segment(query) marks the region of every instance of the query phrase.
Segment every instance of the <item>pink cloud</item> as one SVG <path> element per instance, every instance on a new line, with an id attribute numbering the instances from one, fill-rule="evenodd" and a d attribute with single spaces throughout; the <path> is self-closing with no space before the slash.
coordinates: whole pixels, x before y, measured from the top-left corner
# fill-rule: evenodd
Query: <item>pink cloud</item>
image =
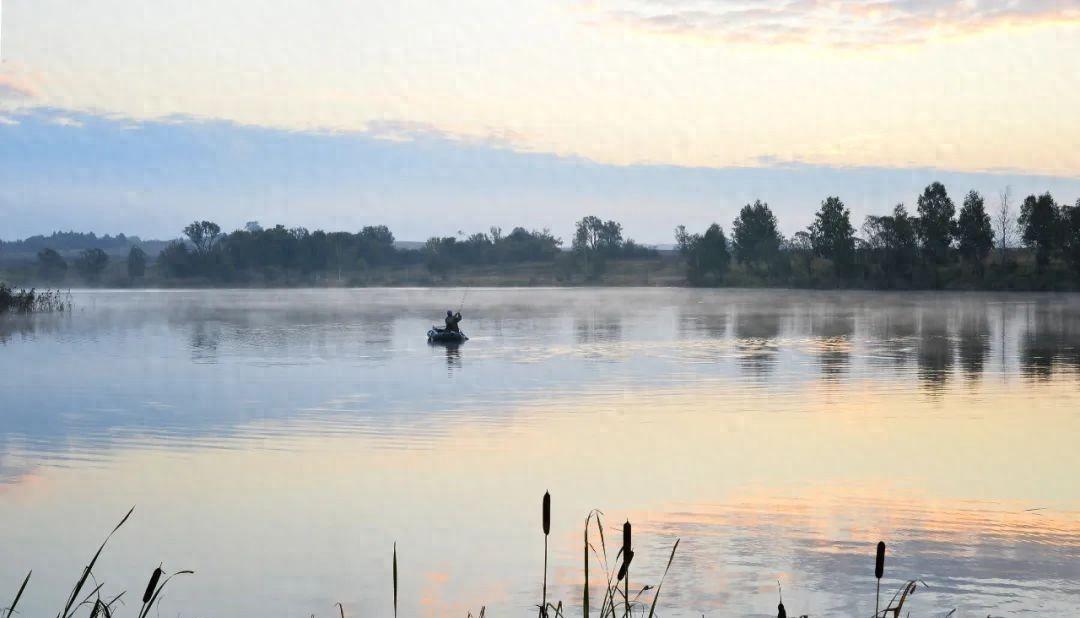
<path id="1" fill-rule="evenodd" d="M 1020 26 L 1080 24 L 1080 3 L 1051 0 L 991 3 L 972 0 L 763 0 L 751 4 L 742 0 L 593 0 L 586 9 L 600 16 L 599 23 L 613 24 L 654 33 L 697 37 L 731 43 L 767 45 L 787 44 L 861 48 L 920 43 L 936 39 L 980 33 L 1000 28 Z"/>
<path id="2" fill-rule="evenodd" d="M 13 99 L 33 98 L 37 96 L 37 89 L 30 83 L 15 76 L 0 74 L 0 99 L 8 98 Z"/>

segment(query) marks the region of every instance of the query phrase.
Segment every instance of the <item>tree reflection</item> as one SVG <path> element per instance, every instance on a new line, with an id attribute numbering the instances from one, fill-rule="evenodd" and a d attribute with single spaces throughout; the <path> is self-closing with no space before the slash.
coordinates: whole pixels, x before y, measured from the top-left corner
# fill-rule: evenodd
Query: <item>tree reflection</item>
<path id="1" fill-rule="evenodd" d="M 1073 307 L 1066 305 L 1054 306 L 1037 302 L 1028 309 L 1024 318 L 1024 329 L 1020 339 L 1019 358 L 1022 372 L 1026 377 L 1043 380 L 1051 377 L 1059 365 L 1070 368 L 1074 370 L 1080 368 L 1080 318 Z"/>
<path id="2" fill-rule="evenodd" d="M 817 357 L 822 372 L 826 379 L 834 379 L 849 369 L 850 361 L 850 344 L 855 328 L 855 319 L 852 313 L 816 313 L 811 316 L 810 325 L 810 330 L 818 350 Z"/>
<path id="3" fill-rule="evenodd" d="M 953 345 L 948 330 L 948 316 L 939 311 L 933 310 L 921 311 L 917 353 L 918 373 L 925 385 L 932 391 L 940 391 L 946 383 L 954 361 Z"/>
<path id="4" fill-rule="evenodd" d="M 972 306 L 963 311 L 960 320 L 958 350 L 960 364 L 969 379 L 978 379 L 984 371 L 985 362 L 989 355 L 991 348 L 991 332 L 985 306 Z"/>
<path id="5" fill-rule="evenodd" d="M 575 339 L 578 344 L 607 343 L 620 341 L 622 337 L 622 327 L 621 316 L 604 315 L 600 316 L 593 314 L 589 316 L 576 318 L 574 322 L 575 334 Z"/>
<path id="6" fill-rule="evenodd" d="M 781 327 L 780 314 L 773 312 L 757 312 L 739 311 L 735 314 L 732 326 L 735 338 L 738 363 L 741 368 L 754 375 L 762 375 L 770 372 L 776 362 L 777 340 Z"/>

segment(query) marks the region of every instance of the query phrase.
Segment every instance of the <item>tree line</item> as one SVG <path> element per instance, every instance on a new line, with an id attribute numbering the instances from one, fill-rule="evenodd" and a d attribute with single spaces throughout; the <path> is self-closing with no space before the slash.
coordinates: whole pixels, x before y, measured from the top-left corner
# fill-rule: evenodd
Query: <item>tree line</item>
<path id="1" fill-rule="evenodd" d="M 1074 289 L 1080 286 L 1080 205 L 1058 204 L 1049 193 L 1028 196 L 1015 206 L 1007 189 L 1000 194 L 992 215 L 984 197 L 974 190 L 965 194 L 958 209 L 943 184 L 934 181 L 917 197 L 915 213 L 898 203 L 889 214 L 867 216 L 857 232 L 845 203 L 835 195 L 822 201 L 809 228 L 785 238 L 768 203 L 758 200 L 741 208 L 728 233 L 716 223 L 697 234 L 680 225 L 675 232 L 678 257 L 665 260 L 676 277 L 696 286 L 850 287 L 876 289 L 973 288 L 1008 289 Z M 365 282 L 365 274 L 403 268 L 425 272 L 438 280 L 467 267 L 551 263 L 559 281 L 601 282 L 610 262 L 657 259 L 661 253 L 625 237 L 620 222 L 587 215 L 578 221 L 568 247 L 548 230 L 491 228 L 485 232 L 431 238 L 417 248 L 401 248 L 387 226 L 365 226 L 357 232 L 330 232 L 278 226 L 264 228 L 254 221 L 228 234 L 212 221 L 194 221 L 183 229 L 183 236 L 165 246 L 155 257 L 136 244 L 109 272 L 124 272 L 130 285 L 150 277 L 163 281 L 220 283 Z M 99 283 L 112 263 L 109 253 L 96 246 L 66 258 L 52 246 L 38 250 L 34 276 L 44 283 L 61 283 L 71 269 L 86 282 Z M 58 238 L 66 242 L 89 236 L 66 232 Z M 381 280 L 392 283 L 400 278 L 391 274 Z"/>
<path id="2" fill-rule="evenodd" d="M 128 254 L 125 268 L 129 281 L 135 282 L 147 276 L 150 266 L 161 279 L 242 283 L 255 281 L 343 279 L 375 269 L 420 266 L 433 275 L 445 277 L 459 268 L 470 266 L 542 263 L 568 258 L 570 267 L 591 275 L 599 275 L 610 259 L 650 259 L 658 257 L 658 252 L 624 237 L 621 223 L 590 216 L 579 220 L 569 252 L 563 249 L 563 241 L 548 230 L 531 230 L 517 226 L 507 233 L 497 226 L 474 234 L 431 238 L 416 250 L 397 247 L 394 235 L 386 226 L 365 226 L 358 232 L 330 232 L 278 225 L 267 229 L 251 221 L 245 227 L 226 234 L 216 222 L 205 220 L 192 222 L 184 228 L 182 237 L 167 244 L 153 260 L 142 248 L 133 245 Z M 71 265 L 84 281 L 97 284 L 110 264 L 110 255 L 97 247 L 81 250 Z M 43 248 L 37 254 L 37 279 L 52 283 L 63 281 L 69 270 L 69 262 L 55 248 Z"/>
<path id="3" fill-rule="evenodd" d="M 1061 289 L 1075 287 L 1080 277 L 1080 199 L 1074 205 L 1058 204 L 1049 193 L 1027 196 L 1016 211 L 1009 190 L 1001 192 L 995 214 L 989 213 L 984 196 L 973 190 L 964 196 L 959 211 L 943 184 L 934 181 L 918 196 L 916 213 L 909 213 L 904 204 L 897 204 L 889 215 L 867 215 L 858 235 L 851 221 L 850 212 L 839 197 L 827 197 L 821 204 L 810 227 L 786 239 L 779 231 L 778 221 L 766 202 L 758 201 L 744 206 L 732 223 L 730 240 L 722 227 L 714 223 L 702 233 L 690 233 L 681 225 L 675 231 L 676 244 L 685 261 L 687 278 L 692 285 L 787 285 L 797 287 L 856 287 L 893 289 L 958 287 L 973 288 Z M 1016 240 L 1027 250 L 1018 250 Z"/>

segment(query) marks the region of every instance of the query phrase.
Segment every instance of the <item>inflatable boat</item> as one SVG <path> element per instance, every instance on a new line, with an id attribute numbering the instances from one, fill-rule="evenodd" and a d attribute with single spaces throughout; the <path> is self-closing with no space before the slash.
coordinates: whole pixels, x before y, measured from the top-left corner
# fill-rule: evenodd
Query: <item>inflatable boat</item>
<path id="1" fill-rule="evenodd" d="M 427 333 L 428 342 L 439 343 L 462 343 L 469 339 L 463 332 L 457 331 L 451 331 L 433 326 Z"/>

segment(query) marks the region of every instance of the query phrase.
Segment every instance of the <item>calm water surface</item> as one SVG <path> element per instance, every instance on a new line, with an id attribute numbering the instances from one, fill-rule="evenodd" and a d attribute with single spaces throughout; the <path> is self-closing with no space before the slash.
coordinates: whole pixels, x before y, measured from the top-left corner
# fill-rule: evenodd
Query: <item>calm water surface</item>
<path id="1" fill-rule="evenodd" d="M 77 292 L 74 314 L 0 320 L 0 599 L 10 597 L 27 569 L 35 569 L 22 615 L 54 615 L 97 543 L 132 504 L 136 515 L 114 539 L 97 570 L 107 590 L 139 592 L 157 563 L 198 573 L 169 585 L 161 614 L 191 616 L 329 616 L 339 600 L 352 615 L 389 615 L 391 547 L 399 544 L 402 616 L 463 616 L 485 604 L 490 615 L 536 615 L 543 555 L 538 506 L 545 489 L 553 494 L 551 597 L 581 606 L 582 527 L 590 508 L 604 509 L 610 540 L 626 517 L 635 524 L 634 582 L 656 583 L 675 538 L 683 539 L 664 589 L 664 616 L 775 616 L 777 579 L 790 614 L 869 616 L 873 611 L 873 545 L 883 538 L 891 547 L 883 590 L 915 577 L 929 585 L 912 599 L 912 615 L 1069 615 L 1080 602 L 1080 296 L 652 290 L 470 290 L 463 326 L 473 339 L 459 348 L 428 346 L 423 332 L 463 298 L 461 290 Z"/>

